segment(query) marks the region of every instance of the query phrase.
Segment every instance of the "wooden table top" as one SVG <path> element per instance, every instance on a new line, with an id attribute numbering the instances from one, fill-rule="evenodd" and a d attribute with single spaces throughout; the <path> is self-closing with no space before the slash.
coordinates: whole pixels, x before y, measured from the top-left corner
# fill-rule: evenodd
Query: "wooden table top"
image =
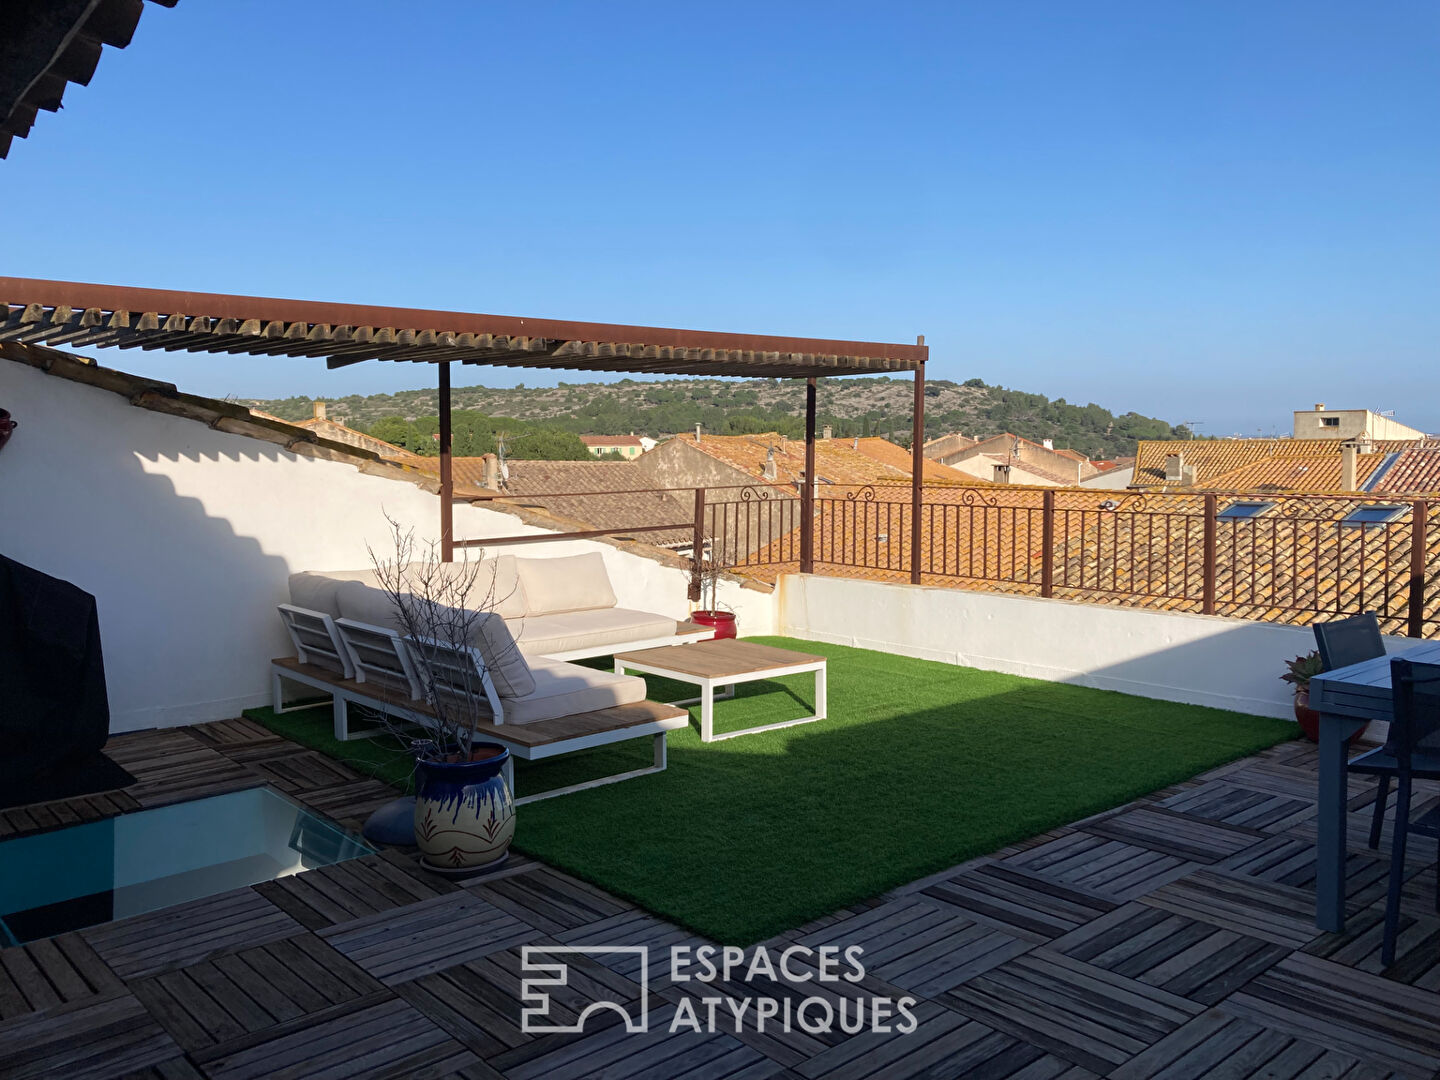
<path id="1" fill-rule="evenodd" d="M 825 657 L 797 652 L 737 639 L 719 639 L 674 646 L 665 646 L 614 655 L 616 662 L 663 669 L 677 675 L 711 679 L 760 673 L 765 671 L 807 664 L 825 664 Z"/>

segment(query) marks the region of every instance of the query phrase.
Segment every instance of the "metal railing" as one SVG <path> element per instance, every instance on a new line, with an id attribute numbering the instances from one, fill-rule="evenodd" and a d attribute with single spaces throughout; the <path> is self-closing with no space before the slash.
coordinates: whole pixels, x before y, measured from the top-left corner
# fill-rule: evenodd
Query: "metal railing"
<path id="1" fill-rule="evenodd" d="M 1283 622 L 1375 610 L 1386 632 L 1440 637 L 1440 543 L 1427 500 L 1396 500 L 1367 495 L 1180 494 L 1016 487 L 925 487 L 920 507 L 920 557 L 912 551 L 913 510 L 909 485 L 820 485 L 814 496 L 813 572 L 909 581 L 916 565 L 927 583 Z M 803 503 L 793 485 L 760 483 L 726 487 L 660 489 L 675 498 L 676 520 L 614 528 L 457 542 L 457 547 L 632 536 L 638 540 L 669 532 L 661 541 L 692 561 L 691 597 L 698 600 L 702 570 L 718 567 L 743 572 L 801 570 Z M 1386 519 L 1363 525 L 1352 522 L 1357 507 L 1396 507 Z M 587 493 L 507 497 L 533 504 Z M 1236 516 L 1235 503 L 1265 503 L 1256 516 Z"/>

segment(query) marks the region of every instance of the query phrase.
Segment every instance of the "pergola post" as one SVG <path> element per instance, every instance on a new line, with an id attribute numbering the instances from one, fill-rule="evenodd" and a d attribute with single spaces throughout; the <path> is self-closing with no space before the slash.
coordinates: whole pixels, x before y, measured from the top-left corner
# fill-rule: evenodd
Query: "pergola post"
<path id="1" fill-rule="evenodd" d="M 440 538 L 441 558 L 443 562 L 454 562 L 452 446 L 450 361 L 438 363 L 439 454 L 440 458 Z"/>
<path id="2" fill-rule="evenodd" d="M 924 359 L 914 370 L 914 398 L 912 432 L 911 536 L 911 584 L 921 584 L 922 550 L 923 534 L 922 525 L 924 442 L 924 402 L 925 386 Z M 924 345 L 924 338 L 921 334 L 917 339 L 917 345 Z"/>
<path id="3" fill-rule="evenodd" d="M 807 377 L 806 388 L 805 442 L 805 470 L 800 502 L 802 519 L 800 545 L 800 573 L 814 573 L 814 500 L 816 485 L 815 440 L 817 401 L 817 389 L 815 376 Z"/>

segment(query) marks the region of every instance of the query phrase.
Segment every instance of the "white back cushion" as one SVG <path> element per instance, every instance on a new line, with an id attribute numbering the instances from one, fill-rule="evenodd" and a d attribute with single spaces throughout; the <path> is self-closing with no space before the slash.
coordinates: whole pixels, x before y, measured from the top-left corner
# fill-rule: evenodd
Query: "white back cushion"
<path id="1" fill-rule="evenodd" d="M 581 555 L 557 558 L 516 558 L 519 579 L 524 589 L 530 615 L 552 614 L 615 607 L 617 600 L 606 571 L 603 556 L 599 551 Z"/>

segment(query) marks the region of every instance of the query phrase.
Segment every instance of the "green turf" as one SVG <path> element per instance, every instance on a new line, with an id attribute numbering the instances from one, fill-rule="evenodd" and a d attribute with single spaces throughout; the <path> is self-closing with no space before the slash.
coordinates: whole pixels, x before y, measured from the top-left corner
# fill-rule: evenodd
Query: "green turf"
<path id="1" fill-rule="evenodd" d="M 514 846 L 724 943 L 748 944 L 1039 832 L 1085 817 L 1294 736 L 1293 723 L 781 637 L 750 639 L 828 656 L 830 717 L 822 722 L 705 745 L 698 738 L 698 709 L 692 709 L 692 728 L 670 734 L 667 772 L 521 807 Z M 374 741 L 334 742 L 327 709 L 277 716 L 262 708 L 246 714 L 300 742 L 403 786 L 412 770 L 403 755 Z M 780 721 L 812 712 L 810 675 L 742 686 L 737 699 L 716 703 L 716 730 Z M 521 795 L 648 763 L 649 739 L 535 764 L 517 763 L 517 787 Z M 694 689 L 651 678 L 648 691 L 656 701 L 689 696 Z"/>

